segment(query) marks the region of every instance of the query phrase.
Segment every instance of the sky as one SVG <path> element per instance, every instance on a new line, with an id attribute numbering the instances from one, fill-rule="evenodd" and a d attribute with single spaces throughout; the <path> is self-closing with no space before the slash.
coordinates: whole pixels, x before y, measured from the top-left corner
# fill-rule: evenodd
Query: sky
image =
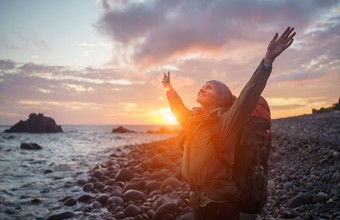
<path id="1" fill-rule="evenodd" d="M 262 94 L 267 100 L 271 108 L 272 118 L 280 118 L 312 113 L 312 108 L 328 107 L 339 101 L 340 93 L 340 1 L 332 0 L 311 0 L 307 1 L 293 0 L 208 0 L 71 0 L 48 1 L 44 0 L 2 0 L 0 4 L 0 125 L 12 125 L 21 120 L 26 120 L 31 112 L 42 113 L 46 116 L 54 118 L 58 124 L 177 124 L 169 108 L 162 82 L 163 72 L 171 72 L 171 83 L 188 108 L 200 106 L 196 101 L 197 92 L 207 80 L 215 79 L 224 82 L 231 90 L 234 95 L 238 96 L 266 53 L 267 45 L 276 32 L 280 34 L 289 26 L 294 27 L 297 33 L 293 44 L 274 61 L 272 73 Z"/>

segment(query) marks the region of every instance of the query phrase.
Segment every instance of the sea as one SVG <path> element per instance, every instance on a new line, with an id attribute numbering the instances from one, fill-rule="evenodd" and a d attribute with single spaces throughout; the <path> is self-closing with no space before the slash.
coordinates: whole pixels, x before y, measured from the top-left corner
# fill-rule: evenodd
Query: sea
<path id="1" fill-rule="evenodd" d="M 118 127 L 114 125 L 62 125 L 63 133 L 57 133 L 36 134 L 28 133 L 5 133 L 3 132 L 11 126 L 0 126 L 0 219 L 44 219 L 51 213 L 56 210 L 60 209 L 62 199 L 73 194 L 79 194 L 82 190 L 80 185 L 75 183 L 81 180 L 86 180 L 91 169 L 96 165 L 105 162 L 111 154 L 115 153 L 123 155 L 129 150 L 126 146 L 152 142 L 167 139 L 175 134 L 148 134 L 147 131 L 157 131 L 162 127 L 170 129 L 178 129 L 176 125 L 171 126 L 151 125 L 127 125 L 123 127 L 129 130 L 135 131 L 135 133 L 112 133 L 112 129 Z M 39 150 L 25 150 L 20 148 L 21 143 L 34 143 L 39 145 L 43 148 Z"/>

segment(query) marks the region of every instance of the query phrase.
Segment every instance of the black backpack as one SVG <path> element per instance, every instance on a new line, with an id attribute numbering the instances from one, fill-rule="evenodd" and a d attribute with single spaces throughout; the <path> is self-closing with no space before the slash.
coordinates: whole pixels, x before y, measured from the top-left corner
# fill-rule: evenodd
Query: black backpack
<path id="1" fill-rule="evenodd" d="M 268 164 L 270 152 L 272 147 L 270 134 L 271 124 L 270 110 L 268 104 L 264 98 L 261 96 L 256 106 L 243 129 L 237 134 L 234 153 L 234 163 L 232 169 L 232 177 L 242 197 L 242 199 L 239 204 L 239 208 L 241 213 L 257 214 L 261 212 L 267 201 Z M 216 135 L 216 131 L 213 131 L 212 137 L 216 151 L 216 152 L 220 152 L 221 140 L 215 140 L 222 134 Z"/>

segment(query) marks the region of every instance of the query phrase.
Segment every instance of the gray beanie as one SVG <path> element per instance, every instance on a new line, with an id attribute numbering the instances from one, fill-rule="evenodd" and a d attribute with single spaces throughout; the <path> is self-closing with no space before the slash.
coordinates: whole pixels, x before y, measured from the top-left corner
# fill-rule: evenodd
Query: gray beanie
<path id="1" fill-rule="evenodd" d="M 206 83 L 211 83 L 216 91 L 217 95 L 218 106 L 216 107 L 229 107 L 231 101 L 231 97 L 232 95 L 228 87 L 223 83 L 219 81 L 215 80 L 211 80 Z"/>

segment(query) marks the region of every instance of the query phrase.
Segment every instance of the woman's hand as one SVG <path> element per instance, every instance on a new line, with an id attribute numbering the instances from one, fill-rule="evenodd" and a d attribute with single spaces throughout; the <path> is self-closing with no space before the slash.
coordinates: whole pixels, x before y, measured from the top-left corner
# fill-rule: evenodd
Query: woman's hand
<path id="1" fill-rule="evenodd" d="M 292 33 L 294 29 L 295 28 L 288 27 L 280 37 L 278 37 L 278 33 L 276 33 L 272 40 L 270 42 L 267 48 L 267 52 L 264 58 L 264 63 L 267 64 L 272 65 L 272 64 L 276 58 L 277 57 L 285 50 L 291 45 L 294 39 L 292 38 L 295 36 L 296 32 Z"/>
<path id="2" fill-rule="evenodd" d="M 166 73 L 164 73 L 163 80 L 162 81 L 163 85 L 165 88 L 169 88 L 171 86 L 170 81 L 170 72 Z"/>

